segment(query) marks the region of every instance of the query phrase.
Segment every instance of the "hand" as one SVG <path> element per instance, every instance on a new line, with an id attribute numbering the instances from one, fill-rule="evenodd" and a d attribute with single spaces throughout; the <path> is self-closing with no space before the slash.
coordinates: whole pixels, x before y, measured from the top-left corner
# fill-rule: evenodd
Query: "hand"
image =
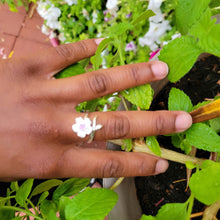
<path id="1" fill-rule="evenodd" d="M 76 177 L 102 177 L 137 176 L 157 174 L 166 170 L 168 165 L 167 161 L 155 157 L 140 153 L 115 152 L 98 149 L 80 147 L 78 143 L 89 141 L 89 135 L 81 139 L 72 129 L 76 117 L 84 117 L 85 113 L 77 113 L 74 108 L 79 103 L 129 88 L 164 78 L 168 71 L 167 65 L 159 61 L 129 65 L 100 70 L 69 78 L 61 79 L 54 79 L 54 75 L 67 66 L 95 54 L 100 39 L 90 39 L 49 49 L 37 54 L 17 59 L 0 60 L 0 90 L 1 94 L 0 107 L 0 179 L 6 181 L 24 178 L 53 178 Z M 180 132 L 190 127 L 192 122 L 190 115 L 184 112 L 155 111 L 155 112 L 137 111 L 133 112 L 99 112 L 91 113 L 87 116 L 92 120 L 97 116 L 97 123 L 104 126 L 95 132 L 94 140 L 99 141 L 112 139 L 131 138 L 154 135 Z"/>

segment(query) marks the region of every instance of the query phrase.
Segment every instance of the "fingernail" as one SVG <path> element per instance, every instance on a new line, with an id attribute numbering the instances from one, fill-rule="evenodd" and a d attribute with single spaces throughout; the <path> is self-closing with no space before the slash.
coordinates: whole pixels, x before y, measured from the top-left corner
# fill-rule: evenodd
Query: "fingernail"
<path id="1" fill-rule="evenodd" d="M 157 161 L 155 170 L 155 174 L 158 174 L 163 173 L 168 169 L 169 165 L 168 161 L 160 159 L 160 160 Z"/>
<path id="2" fill-rule="evenodd" d="M 165 77 L 166 76 L 167 76 L 169 69 L 167 64 L 163 62 L 159 61 L 154 61 L 153 63 L 152 61 L 152 65 L 151 67 L 153 74 L 157 77 L 155 78 L 161 79 Z"/>
<path id="3" fill-rule="evenodd" d="M 180 114 L 176 117 L 175 123 L 175 127 L 177 132 L 181 132 L 189 128 L 192 124 L 192 118 L 188 113 L 184 112 Z"/>
<path id="4" fill-rule="evenodd" d="M 106 38 L 97 38 L 99 39 L 95 39 L 95 43 L 98 45 Z"/>

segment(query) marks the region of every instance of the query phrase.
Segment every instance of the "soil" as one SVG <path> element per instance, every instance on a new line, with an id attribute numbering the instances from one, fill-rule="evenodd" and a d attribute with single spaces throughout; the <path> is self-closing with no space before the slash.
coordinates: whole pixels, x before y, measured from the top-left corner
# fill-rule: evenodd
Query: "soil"
<path id="1" fill-rule="evenodd" d="M 184 165 L 173 162 L 169 162 L 170 165 L 166 173 L 155 176 L 145 177 L 137 177 L 135 181 L 137 192 L 137 196 L 143 213 L 147 215 L 156 215 L 161 206 L 167 203 L 181 203 L 186 201 L 190 194 L 189 188 L 187 190 L 186 169 Z M 167 109 L 168 94 L 171 88 L 174 87 L 181 89 L 191 98 L 193 105 L 208 99 L 213 99 L 216 95 L 220 95 L 220 58 L 213 56 L 209 56 L 203 58 L 197 62 L 195 64 L 189 73 L 176 83 L 168 83 L 160 92 L 154 100 L 152 104 L 151 110 L 162 110 Z M 180 152 L 180 150 L 173 147 L 171 143 L 170 137 L 160 136 L 159 135 L 158 140 L 161 146 Z M 201 212 L 205 209 L 204 205 L 197 201 L 195 201 L 193 211 L 193 213 Z M 209 158 L 209 154 L 206 152 L 197 150 L 197 157 Z M 201 219 L 203 217 L 198 217 L 194 220 Z M 217 217 L 220 219 L 220 212 Z"/>

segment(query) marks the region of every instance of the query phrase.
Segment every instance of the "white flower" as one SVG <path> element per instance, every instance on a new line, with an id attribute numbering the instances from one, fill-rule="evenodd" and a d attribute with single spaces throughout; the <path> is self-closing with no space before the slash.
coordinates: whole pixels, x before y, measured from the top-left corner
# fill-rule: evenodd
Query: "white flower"
<path id="1" fill-rule="evenodd" d="M 152 10 L 156 15 L 151 17 L 150 18 L 149 20 L 153 22 L 159 22 L 163 20 L 163 16 L 160 8 L 162 3 L 162 0 L 150 0 L 148 7 L 148 9 Z"/>
<path id="2" fill-rule="evenodd" d="M 61 10 L 60 9 L 53 6 L 51 6 L 47 11 L 44 16 L 44 19 L 47 20 L 56 21 L 61 14 Z"/>
<path id="3" fill-rule="evenodd" d="M 65 38 L 64 33 L 61 33 L 58 35 L 58 39 L 62 42 L 66 41 L 66 36 Z"/>
<path id="4" fill-rule="evenodd" d="M 167 32 L 165 31 L 171 30 L 171 28 L 168 21 L 164 21 L 160 23 L 156 23 L 150 22 L 150 27 L 148 31 L 143 38 L 139 38 L 139 44 L 142 46 L 147 45 L 153 51 L 154 51 L 158 49 L 158 45 L 160 42 L 160 38 Z"/>
<path id="5" fill-rule="evenodd" d="M 77 0 L 65 0 L 66 3 L 70 6 L 74 4 L 77 4 L 78 3 Z"/>
<path id="6" fill-rule="evenodd" d="M 82 138 L 83 138 L 87 135 L 90 135 L 92 133 L 93 129 L 91 125 L 91 120 L 87 117 L 83 118 L 81 117 L 77 117 L 75 120 L 76 123 L 72 125 L 72 130 L 78 134 L 76 135 Z"/>
<path id="7" fill-rule="evenodd" d="M 89 15 L 88 11 L 84 8 L 83 7 L 82 13 L 84 17 L 88 20 L 90 19 L 89 16 Z"/>
<path id="8" fill-rule="evenodd" d="M 106 7 L 107 9 L 111 10 L 117 8 L 118 0 L 107 0 Z"/>
<path id="9" fill-rule="evenodd" d="M 118 1 L 119 0 L 107 0 L 106 7 L 107 8 L 109 13 L 115 17 L 117 16 L 118 6 L 117 7 Z"/>
<path id="10" fill-rule="evenodd" d="M 96 10 L 94 10 L 92 14 L 92 20 L 94 24 L 97 22 L 98 15 L 98 11 Z"/>
<path id="11" fill-rule="evenodd" d="M 50 34 L 50 30 L 47 26 L 43 24 L 41 27 L 41 32 L 46 35 L 49 35 Z"/>
<path id="12" fill-rule="evenodd" d="M 135 42 L 131 41 L 127 44 L 126 43 L 125 51 L 132 51 L 136 52 L 137 48 L 137 46 L 133 43 Z"/>

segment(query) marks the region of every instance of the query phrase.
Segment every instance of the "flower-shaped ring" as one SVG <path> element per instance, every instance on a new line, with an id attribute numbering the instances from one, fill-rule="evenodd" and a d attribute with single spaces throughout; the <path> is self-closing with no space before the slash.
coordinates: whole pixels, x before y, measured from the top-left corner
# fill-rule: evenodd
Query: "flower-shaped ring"
<path id="1" fill-rule="evenodd" d="M 97 116 L 94 117 L 92 121 L 91 121 L 86 114 L 84 118 L 80 117 L 75 118 L 75 124 L 72 125 L 72 128 L 73 132 L 76 132 L 78 137 L 83 138 L 87 137 L 86 136 L 86 135 L 90 135 L 90 139 L 89 142 L 91 142 L 92 141 L 94 137 L 95 131 L 101 129 L 103 126 L 100 124 L 98 124 L 97 126 L 96 121 Z"/>

